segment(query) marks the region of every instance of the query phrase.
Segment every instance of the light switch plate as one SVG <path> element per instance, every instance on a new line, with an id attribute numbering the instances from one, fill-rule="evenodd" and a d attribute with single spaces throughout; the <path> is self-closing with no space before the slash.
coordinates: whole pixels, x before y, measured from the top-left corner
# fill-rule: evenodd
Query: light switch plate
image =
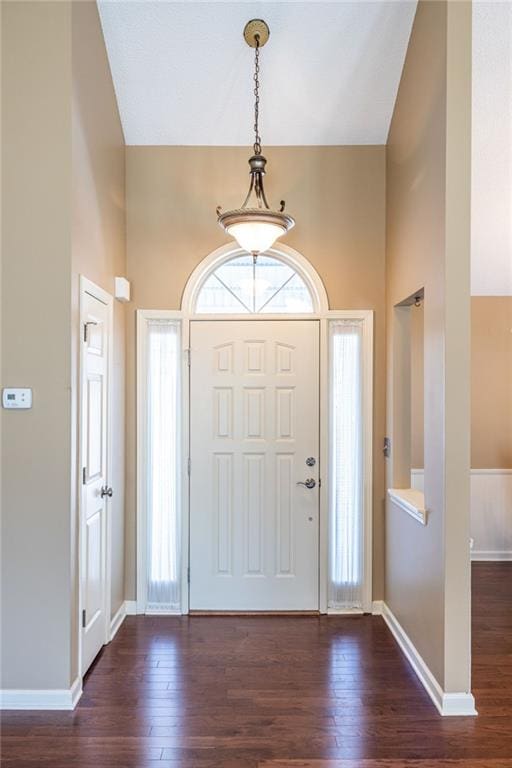
<path id="1" fill-rule="evenodd" d="M 4 388 L 3 390 L 2 401 L 3 407 L 7 409 L 30 409 L 32 406 L 32 388 Z"/>

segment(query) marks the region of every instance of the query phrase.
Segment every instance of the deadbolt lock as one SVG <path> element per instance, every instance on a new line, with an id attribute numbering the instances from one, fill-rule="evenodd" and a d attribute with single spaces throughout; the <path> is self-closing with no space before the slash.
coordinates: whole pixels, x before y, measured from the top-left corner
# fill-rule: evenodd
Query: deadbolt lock
<path id="1" fill-rule="evenodd" d="M 309 467 L 311 467 L 315 466 L 316 462 L 315 458 L 314 457 L 310 457 L 306 459 L 306 465 Z"/>

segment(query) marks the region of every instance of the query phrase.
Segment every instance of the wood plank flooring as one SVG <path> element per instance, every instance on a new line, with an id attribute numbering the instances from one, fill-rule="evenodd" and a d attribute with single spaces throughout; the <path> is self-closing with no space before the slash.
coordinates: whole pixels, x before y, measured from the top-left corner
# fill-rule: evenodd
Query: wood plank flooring
<path id="1" fill-rule="evenodd" d="M 479 718 L 440 718 L 380 617 L 253 617 L 127 618 L 114 641 L 101 654 L 87 678 L 82 698 L 75 712 L 3 712 L 1 765 L 15 768 L 276 768 L 512 768 L 512 563 L 473 565 L 474 622 L 474 687 Z"/>

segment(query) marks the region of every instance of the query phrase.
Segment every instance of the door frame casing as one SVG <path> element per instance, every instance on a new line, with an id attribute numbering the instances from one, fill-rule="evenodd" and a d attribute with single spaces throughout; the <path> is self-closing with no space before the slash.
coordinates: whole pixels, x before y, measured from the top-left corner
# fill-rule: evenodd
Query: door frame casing
<path id="1" fill-rule="evenodd" d="M 261 315 L 238 314 L 220 315 L 191 314 L 183 310 L 148 310 L 138 309 L 137 314 L 137 613 L 145 613 L 145 582 L 146 519 L 145 482 L 147 475 L 145 441 L 147 433 L 145 403 L 147 368 L 146 347 L 147 325 L 149 320 L 156 319 L 173 321 L 179 324 L 182 354 L 181 376 L 182 410 L 180 442 L 181 446 L 179 471 L 182 491 L 179 506 L 181 510 L 181 614 L 189 614 L 188 575 L 189 571 L 190 509 L 189 479 L 187 466 L 190 455 L 190 371 L 188 363 L 190 351 L 190 325 L 192 321 L 269 321 L 292 322 L 296 320 L 318 320 L 320 327 L 320 414 L 320 445 L 319 468 L 322 480 L 319 497 L 319 613 L 361 613 L 361 611 L 337 611 L 328 608 L 329 540 L 329 483 L 328 476 L 330 441 L 329 405 L 330 387 L 329 322 L 341 319 L 363 321 L 363 383 L 364 499 L 364 549 L 365 555 L 363 605 L 363 612 L 372 612 L 372 594 L 373 458 L 373 310 L 328 310 L 308 314 L 288 315 L 265 314 Z"/>
<path id="2" fill-rule="evenodd" d="M 79 353 L 78 384 L 78 428 L 77 432 L 78 448 L 77 482 L 78 486 L 78 613 L 77 619 L 78 627 L 78 677 L 83 679 L 82 664 L 82 613 L 84 602 L 82 574 L 83 519 L 84 509 L 84 486 L 82 482 L 82 475 L 85 459 L 83 452 L 83 440 L 84 396 L 83 377 L 85 370 L 85 346 L 83 340 L 84 316 L 84 298 L 86 293 L 107 306 L 108 316 L 107 388 L 106 419 L 107 436 L 106 459 L 106 480 L 108 485 L 112 474 L 112 387 L 113 365 L 113 315 L 114 299 L 112 295 L 81 274 L 79 280 L 79 324 L 78 333 Z M 112 523 L 110 511 L 107 502 L 104 518 L 102 534 L 104 538 L 104 591 L 103 600 L 105 621 L 104 634 L 104 644 L 110 643 L 111 599 L 111 529 Z"/>
<path id="3" fill-rule="evenodd" d="M 291 266 L 305 282 L 311 294 L 315 309 L 312 313 L 290 314 L 197 314 L 195 308 L 198 293 L 207 276 L 221 263 L 244 253 L 233 241 L 218 248 L 203 258 L 192 272 L 184 289 L 180 310 L 137 310 L 137 349 L 136 358 L 137 372 L 136 419 L 137 429 L 136 450 L 137 470 L 137 613 L 145 613 L 145 571 L 140 564 L 145 563 L 146 505 L 145 482 L 147 475 L 145 442 L 147 433 L 145 402 L 147 367 L 146 346 L 147 321 L 151 319 L 165 319 L 179 323 L 182 353 L 181 360 L 181 446 L 179 474 L 181 485 L 181 496 L 179 505 L 181 512 L 181 614 L 189 614 L 189 591 L 188 587 L 190 526 L 190 480 L 187 469 L 190 456 L 189 414 L 190 408 L 190 324 L 192 320 L 213 321 L 320 320 L 320 444 L 319 467 L 321 480 L 319 514 L 319 612 L 329 614 L 372 612 L 373 518 L 373 358 L 374 310 L 330 310 L 325 285 L 312 264 L 298 251 L 278 242 L 268 252 Z M 363 321 L 363 386 L 364 548 L 364 573 L 363 610 L 343 611 L 328 608 L 330 499 L 329 478 L 330 426 L 330 354 L 329 321 L 341 319 Z"/>

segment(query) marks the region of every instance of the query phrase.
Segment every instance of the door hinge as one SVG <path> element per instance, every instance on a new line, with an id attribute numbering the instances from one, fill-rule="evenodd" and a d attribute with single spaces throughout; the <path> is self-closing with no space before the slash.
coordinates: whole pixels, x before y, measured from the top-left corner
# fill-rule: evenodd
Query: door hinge
<path id="1" fill-rule="evenodd" d="M 384 438 L 383 447 L 383 453 L 384 457 L 389 458 L 391 454 L 391 440 L 388 436 Z"/>
<path id="2" fill-rule="evenodd" d="M 191 461 L 190 456 L 187 461 L 187 472 L 190 477 L 191 471 Z"/>
<path id="3" fill-rule="evenodd" d="M 188 348 L 185 350 L 187 357 L 187 365 L 190 369 L 191 363 L 191 350 L 192 349 Z"/>
<path id="4" fill-rule="evenodd" d="M 190 584 L 190 566 L 188 566 L 187 571 L 187 583 Z"/>
<path id="5" fill-rule="evenodd" d="M 82 484 L 85 485 L 86 483 L 86 468 L 84 465 L 82 472 Z"/>
<path id="6" fill-rule="evenodd" d="M 86 626 L 86 611 L 84 608 L 82 611 L 82 627 L 85 628 Z"/>

